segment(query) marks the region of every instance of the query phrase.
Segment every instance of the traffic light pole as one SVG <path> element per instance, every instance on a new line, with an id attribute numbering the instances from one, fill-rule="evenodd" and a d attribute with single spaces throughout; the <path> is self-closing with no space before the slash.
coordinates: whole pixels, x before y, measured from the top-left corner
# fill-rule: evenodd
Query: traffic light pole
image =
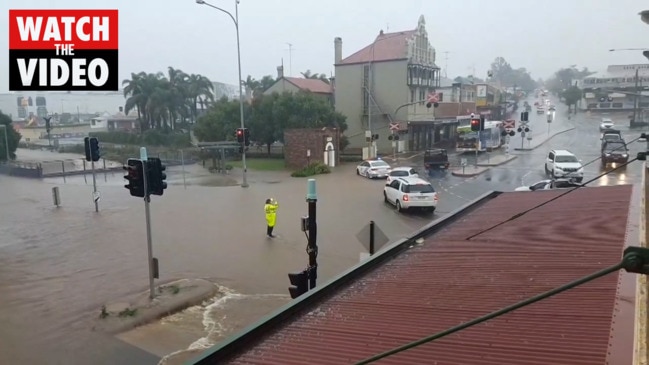
<path id="1" fill-rule="evenodd" d="M 153 299 L 155 295 L 154 282 L 154 268 L 152 246 L 152 232 L 151 227 L 150 204 L 150 197 L 148 183 L 148 158 L 146 148 L 142 147 L 140 151 L 144 174 L 143 175 L 144 195 L 145 213 L 147 244 L 149 279 L 150 299 Z"/>
<path id="2" fill-rule="evenodd" d="M 99 203 L 99 198 L 97 190 L 96 174 L 95 167 L 95 162 L 91 161 L 92 178 L 93 182 L 93 197 L 95 208 L 95 212 L 99 212 L 99 208 L 98 201 Z"/>
<path id="3" fill-rule="evenodd" d="M 309 289 L 313 289 L 316 287 L 317 275 L 317 257 L 318 253 L 317 238 L 316 203 L 317 205 L 316 180 L 314 179 L 308 179 L 307 194 L 306 199 L 308 203 L 308 237 L 307 252 L 309 256 L 308 276 L 309 278 Z"/>

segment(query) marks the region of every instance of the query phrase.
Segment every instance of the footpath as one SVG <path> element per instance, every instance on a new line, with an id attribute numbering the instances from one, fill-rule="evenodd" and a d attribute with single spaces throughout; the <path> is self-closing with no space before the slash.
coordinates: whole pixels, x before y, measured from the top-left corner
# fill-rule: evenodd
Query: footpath
<path id="1" fill-rule="evenodd" d="M 507 163 L 517 158 L 517 156 L 513 155 L 499 155 L 495 156 L 490 156 L 488 161 L 478 161 L 478 163 L 474 165 L 468 166 L 464 166 L 457 168 L 450 169 L 453 176 L 464 177 L 472 177 L 477 176 L 487 171 L 493 167 L 502 165 Z"/>
<path id="2" fill-rule="evenodd" d="M 151 322 L 199 304 L 217 295 L 219 289 L 213 283 L 202 279 L 182 279 L 157 286 L 154 290 L 155 294 L 154 299 L 150 299 L 148 290 L 143 292 L 121 298 L 111 303 L 107 303 L 98 310 L 93 330 L 105 332 L 111 334 L 117 334 Z"/>
<path id="3" fill-rule="evenodd" d="M 493 156 L 487 155 L 487 161 L 480 160 L 470 166 L 458 167 L 451 169 L 451 173 L 453 176 L 464 177 L 475 177 L 487 171 L 491 168 L 497 166 L 502 165 L 511 161 L 517 157 L 512 155 L 499 155 Z M 544 133 L 538 132 L 534 134 L 531 141 L 524 137 L 522 147 L 514 147 L 513 150 L 518 151 L 531 151 L 543 145 L 556 136 L 573 130 L 576 128 L 572 125 L 560 124 L 553 131 L 551 128 L 550 133 Z M 510 146 L 516 146 L 516 136 L 509 140 Z"/>

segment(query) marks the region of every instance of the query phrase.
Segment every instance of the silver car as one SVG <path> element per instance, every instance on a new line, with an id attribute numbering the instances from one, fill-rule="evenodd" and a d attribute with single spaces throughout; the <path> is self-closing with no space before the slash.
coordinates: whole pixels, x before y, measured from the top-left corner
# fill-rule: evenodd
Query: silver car
<path id="1" fill-rule="evenodd" d="M 358 165 L 356 169 L 357 175 L 363 176 L 367 178 L 373 179 L 380 178 L 387 178 L 392 170 L 390 165 L 384 161 L 379 159 L 369 160 L 364 161 Z"/>

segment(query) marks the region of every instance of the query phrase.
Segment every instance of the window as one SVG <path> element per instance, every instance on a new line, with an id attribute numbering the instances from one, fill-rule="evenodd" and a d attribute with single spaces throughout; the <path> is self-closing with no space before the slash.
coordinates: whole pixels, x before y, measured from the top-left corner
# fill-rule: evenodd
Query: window
<path id="1" fill-rule="evenodd" d="M 390 185 L 390 187 L 398 190 L 399 188 L 400 182 L 398 180 L 394 180 Z"/>
<path id="2" fill-rule="evenodd" d="M 554 155 L 551 151 L 548 156 L 549 161 L 550 160 L 554 160 Z"/>
<path id="3" fill-rule="evenodd" d="M 575 156 L 569 155 L 565 155 L 561 156 L 556 156 L 555 158 L 555 162 L 558 163 L 574 163 L 578 162 L 578 160 Z"/>
<path id="4" fill-rule="evenodd" d="M 417 100 L 415 99 L 416 97 L 416 93 L 414 88 L 411 88 L 411 93 L 410 102 L 414 102 L 413 103 Z"/>
<path id="5" fill-rule="evenodd" d="M 434 193 L 435 191 L 432 185 L 428 184 L 417 184 L 415 185 L 408 185 L 404 186 L 404 192 L 407 193 Z"/>
<path id="6" fill-rule="evenodd" d="M 409 172 L 404 170 L 399 170 L 397 171 L 392 171 L 390 174 L 390 176 L 395 176 L 402 177 L 409 176 Z"/>
<path id="7" fill-rule="evenodd" d="M 408 172 L 413 175 L 418 173 L 417 172 L 415 169 L 414 169 L 412 169 Z"/>
<path id="8" fill-rule="evenodd" d="M 444 101 L 443 98 L 444 94 L 442 93 L 438 93 L 439 101 L 439 102 L 443 102 Z"/>

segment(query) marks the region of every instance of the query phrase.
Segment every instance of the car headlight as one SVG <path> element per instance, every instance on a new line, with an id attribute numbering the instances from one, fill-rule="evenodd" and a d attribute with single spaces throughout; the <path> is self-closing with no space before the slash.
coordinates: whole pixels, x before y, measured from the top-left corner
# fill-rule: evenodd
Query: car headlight
<path id="1" fill-rule="evenodd" d="M 563 170 L 562 167 L 558 166 L 555 166 L 555 169 L 559 170 Z"/>
<path id="2" fill-rule="evenodd" d="M 627 158 L 629 156 L 626 154 L 622 154 L 623 159 L 624 158 Z"/>
<path id="3" fill-rule="evenodd" d="M 606 157 L 610 157 L 612 155 L 610 153 L 606 153 L 605 155 Z"/>
<path id="4" fill-rule="evenodd" d="M 578 168 L 577 172 L 579 173 L 583 173 L 583 169 L 584 171 L 583 167 L 579 167 L 581 168 Z"/>

